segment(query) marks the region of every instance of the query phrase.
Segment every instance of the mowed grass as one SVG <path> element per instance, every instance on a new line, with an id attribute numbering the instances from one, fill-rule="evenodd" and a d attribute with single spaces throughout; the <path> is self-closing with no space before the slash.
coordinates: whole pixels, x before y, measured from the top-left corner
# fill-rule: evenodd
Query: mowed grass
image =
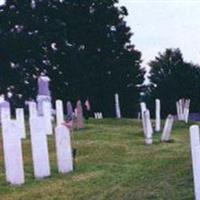
<path id="1" fill-rule="evenodd" d="M 55 146 L 54 136 L 48 136 L 52 176 L 43 180 L 35 180 L 33 176 L 33 171 L 30 142 L 29 138 L 23 141 L 23 147 L 26 182 L 23 186 L 19 187 L 11 186 L 5 182 L 5 177 L 2 150 L 2 142 L 1 140 L 0 163 L 0 199 L 5 200 L 35 200 L 39 199 L 52 200 L 107 200 L 111 199 L 118 200 L 185 200 L 194 199 L 192 171 L 189 134 L 189 125 L 179 122 L 175 123 L 172 134 L 174 141 L 173 143 L 160 143 L 160 134 L 154 134 L 154 144 L 149 146 L 144 145 L 144 140 L 141 122 L 136 120 L 124 119 L 120 120 L 112 119 L 96 120 L 92 119 L 86 122 L 86 129 L 74 132 L 72 136 L 72 147 L 77 149 L 76 168 L 74 172 L 64 175 L 57 173 Z"/>

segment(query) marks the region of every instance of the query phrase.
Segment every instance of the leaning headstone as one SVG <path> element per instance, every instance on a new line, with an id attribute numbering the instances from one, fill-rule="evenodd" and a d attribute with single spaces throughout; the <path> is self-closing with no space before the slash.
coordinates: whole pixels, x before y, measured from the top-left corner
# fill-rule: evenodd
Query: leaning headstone
<path id="1" fill-rule="evenodd" d="M 20 127 L 17 121 L 11 120 L 4 120 L 2 124 L 3 147 L 6 175 L 6 181 L 13 185 L 20 185 L 24 183 L 25 182 L 24 173 L 23 161 L 22 150 L 21 138 Z"/>
<path id="2" fill-rule="evenodd" d="M 171 133 L 174 120 L 173 116 L 172 115 L 168 115 L 167 119 L 166 120 L 162 135 L 161 136 L 161 141 L 164 142 L 168 142 L 172 140 L 171 137 Z"/>
<path id="3" fill-rule="evenodd" d="M 56 100 L 56 120 L 57 126 L 61 125 L 64 121 L 63 105 L 63 104 L 62 100 Z"/>
<path id="4" fill-rule="evenodd" d="M 121 117 L 121 113 L 119 100 L 119 96 L 116 92 L 115 97 L 115 106 L 116 118 L 120 119 Z"/>
<path id="5" fill-rule="evenodd" d="M 47 136 L 45 132 L 45 121 L 44 117 L 33 117 L 35 118 L 30 118 L 30 126 L 31 140 L 32 154 L 34 170 L 34 176 L 39 179 L 50 176 L 50 170 L 49 157 L 47 140 Z"/>
<path id="6" fill-rule="evenodd" d="M 156 102 L 156 120 L 155 127 L 155 131 L 158 132 L 161 130 L 161 118 L 160 113 L 161 111 L 160 100 L 158 99 L 157 98 L 155 104 Z"/>
<path id="7" fill-rule="evenodd" d="M 77 124 L 76 125 L 77 129 L 81 129 L 84 128 L 84 122 L 83 111 L 82 107 L 81 102 L 79 99 L 77 102 L 77 107 L 76 105 L 77 111 Z"/>
<path id="8" fill-rule="evenodd" d="M 53 133 L 52 121 L 51 110 L 51 103 L 46 101 L 47 102 L 43 102 L 43 113 L 45 121 L 46 133 L 48 135 L 52 135 Z"/>
<path id="9" fill-rule="evenodd" d="M 50 102 L 51 104 L 51 94 L 49 89 L 49 85 L 50 79 L 48 76 L 42 75 L 38 78 L 38 89 L 37 102 L 38 113 L 41 117 L 44 113 L 43 112 L 43 102 Z"/>
<path id="10" fill-rule="evenodd" d="M 200 169 L 199 171 L 200 163 L 200 142 L 199 131 L 199 127 L 196 125 L 194 125 L 190 127 L 190 131 L 191 149 L 192 158 L 193 176 L 194 184 L 195 198 L 196 200 L 200 200 Z"/>
<path id="11" fill-rule="evenodd" d="M 147 144 L 151 144 L 153 143 L 153 139 L 152 134 L 153 136 L 153 131 L 151 122 L 150 118 L 150 114 L 149 110 L 146 110 L 144 113 L 144 124 L 146 132 L 145 137 L 145 143 Z"/>
<path id="12" fill-rule="evenodd" d="M 17 108 L 16 111 L 16 119 L 20 129 L 21 138 L 24 139 L 26 138 L 25 122 L 24 115 L 24 110 L 21 108 Z"/>
<path id="13" fill-rule="evenodd" d="M 70 131 L 66 126 L 62 125 L 56 127 L 55 131 L 56 147 L 57 157 L 58 171 L 61 173 L 67 173 L 73 170 L 73 160 L 71 144 Z"/>

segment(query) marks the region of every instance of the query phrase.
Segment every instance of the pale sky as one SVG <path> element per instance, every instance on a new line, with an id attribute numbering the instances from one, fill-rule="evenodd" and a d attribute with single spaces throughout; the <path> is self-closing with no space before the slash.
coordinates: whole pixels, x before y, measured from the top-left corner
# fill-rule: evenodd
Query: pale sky
<path id="1" fill-rule="evenodd" d="M 143 66 L 158 55 L 158 52 L 163 52 L 167 48 L 180 48 L 186 61 L 191 61 L 196 64 L 200 64 L 200 0 L 119 0 L 121 5 L 123 5 L 127 7 L 129 15 L 126 19 L 127 23 L 131 27 L 134 34 L 132 38 L 133 45 L 142 52 Z"/>

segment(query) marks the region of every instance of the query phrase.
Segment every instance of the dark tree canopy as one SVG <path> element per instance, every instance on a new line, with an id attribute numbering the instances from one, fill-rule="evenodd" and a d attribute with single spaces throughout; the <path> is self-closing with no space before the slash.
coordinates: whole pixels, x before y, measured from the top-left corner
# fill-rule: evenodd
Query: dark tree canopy
<path id="1" fill-rule="evenodd" d="M 158 56 L 154 60 L 149 63 L 149 65 L 151 68 L 149 77 L 151 84 L 147 91 L 147 99 L 151 105 L 151 108 L 154 108 L 154 101 L 157 97 L 161 100 L 162 106 L 162 111 L 164 115 L 171 113 L 176 113 L 176 101 L 182 98 L 190 98 L 192 105 L 192 111 L 199 111 L 200 105 L 199 101 L 200 97 L 200 68 L 192 63 L 184 62 L 182 54 L 179 49 L 166 49 L 166 51 Z"/>
<path id="2" fill-rule="evenodd" d="M 141 57 L 141 53 L 133 47 L 130 41 L 132 34 L 124 19 L 128 15 L 126 7 L 116 7 L 117 0 L 29 0 L 7 0 L 5 6 L 0 7 L 0 18 L 1 22 L 0 33 L 0 75 L 0 93 L 6 93 L 9 91 L 13 93 L 13 102 L 19 102 L 19 99 L 24 100 L 31 97 L 34 98 L 37 92 L 37 77 L 43 72 L 51 77 L 51 81 L 52 93 L 53 99 L 57 98 L 74 101 L 79 98 L 83 100 L 89 98 L 94 110 L 101 111 L 108 116 L 112 116 L 114 109 L 114 93 L 119 92 L 122 108 L 122 112 L 126 116 L 130 116 L 134 114 L 138 102 L 140 89 L 138 86 L 142 84 L 144 72 L 140 67 Z"/>

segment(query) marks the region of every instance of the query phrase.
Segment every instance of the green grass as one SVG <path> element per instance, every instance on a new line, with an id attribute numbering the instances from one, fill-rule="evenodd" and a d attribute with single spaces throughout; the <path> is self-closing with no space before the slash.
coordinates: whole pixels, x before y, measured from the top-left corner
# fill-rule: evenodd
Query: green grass
<path id="1" fill-rule="evenodd" d="M 125 119 L 121 120 L 106 119 L 104 120 L 89 120 L 84 130 L 74 132 L 72 139 L 73 147 L 78 149 L 76 161 L 76 170 L 70 174 L 62 175 L 57 173 L 54 136 L 49 136 L 49 147 L 52 175 L 48 178 L 40 181 L 34 179 L 31 154 L 30 143 L 29 139 L 23 140 L 23 147 L 26 182 L 22 187 L 14 187 L 9 185 L 5 182 L 2 152 L 2 142 L 1 140 L 0 163 L 0 199 L 5 200 L 36 200 L 38 199 L 51 200 L 107 200 L 111 199 L 118 200 L 185 200 L 194 199 L 190 146 L 188 128 L 190 126 L 183 123 L 176 123 L 172 132 L 174 143 L 160 143 L 160 134 L 154 134 L 154 144 L 149 146 L 144 145 L 144 141 L 141 123 L 136 120 Z"/>

